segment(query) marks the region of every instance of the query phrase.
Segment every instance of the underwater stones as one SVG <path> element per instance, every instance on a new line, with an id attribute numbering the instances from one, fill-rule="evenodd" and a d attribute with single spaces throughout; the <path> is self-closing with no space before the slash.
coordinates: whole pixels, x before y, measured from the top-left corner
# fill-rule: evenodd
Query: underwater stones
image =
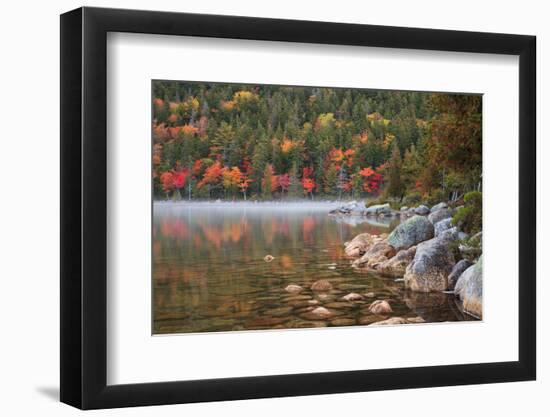
<path id="1" fill-rule="evenodd" d="M 292 294 L 298 294 L 303 291 L 303 288 L 301 286 L 294 284 L 290 284 L 285 287 L 285 291 Z"/>
<path id="2" fill-rule="evenodd" d="M 327 280 L 318 280 L 311 285 L 311 290 L 317 292 L 327 292 L 331 290 L 333 288 L 331 283 Z"/>
<path id="3" fill-rule="evenodd" d="M 361 295 L 357 293 L 350 293 L 341 298 L 347 301 L 360 301 L 364 299 L 365 298 Z"/>
<path id="4" fill-rule="evenodd" d="M 335 319 L 330 321 L 329 324 L 332 326 L 348 326 L 356 324 L 356 320 L 355 319 L 347 318 L 337 318 Z"/>
<path id="5" fill-rule="evenodd" d="M 371 313 L 379 315 L 381 314 L 385 314 L 393 312 L 393 311 L 389 303 L 385 300 L 377 300 L 372 303 L 371 304 L 368 309 Z"/>

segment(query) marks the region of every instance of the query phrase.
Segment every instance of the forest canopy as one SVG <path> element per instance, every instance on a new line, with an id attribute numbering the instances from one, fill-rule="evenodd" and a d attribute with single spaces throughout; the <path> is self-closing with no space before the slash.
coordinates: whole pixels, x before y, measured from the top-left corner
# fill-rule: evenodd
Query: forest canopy
<path id="1" fill-rule="evenodd" d="M 153 81 L 153 185 L 155 199 L 230 199 L 381 198 L 412 202 L 456 199 L 471 190 L 480 190 L 482 167 L 481 95 L 475 95 L 334 88 L 225 84 L 165 81 Z"/>

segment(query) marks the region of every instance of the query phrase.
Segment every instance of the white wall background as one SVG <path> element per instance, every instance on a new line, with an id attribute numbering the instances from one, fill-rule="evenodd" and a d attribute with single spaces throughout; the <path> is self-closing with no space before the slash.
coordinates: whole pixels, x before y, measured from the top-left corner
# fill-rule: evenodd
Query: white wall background
<path id="1" fill-rule="evenodd" d="M 1 148 L 0 177 L 2 201 L 0 212 L 0 317 L 2 336 L 0 347 L 0 409 L 2 415 L 77 415 L 76 410 L 57 402 L 58 392 L 59 227 L 59 14 L 82 5 L 79 1 L 61 0 L 54 3 L 33 1 L 4 3 L 0 19 L 1 38 L 0 93 Z M 422 0 L 369 1 L 357 2 L 351 0 L 298 2 L 294 0 L 263 2 L 251 0 L 184 2 L 172 0 L 89 1 L 85 5 L 316 20 L 531 34 L 538 35 L 538 79 L 539 197 L 538 258 L 543 258 L 550 248 L 550 221 L 539 214 L 550 209 L 550 195 L 542 190 L 550 176 L 550 165 L 541 166 L 546 157 L 550 157 L 550 147 L 541 139 L 549 134 L 549 123 L 542 119 L 550 98 L 550 85 L 541 75 L 548 71 L 550 31 L 544 2 L 534 0 L 486 2 L 468 0 L 452 3 Z M 461 416 L 466 413 L 500 415 L 542 415 L 550 409 L 546 396 L 550 388 L 550 367 L 548 359 L 550 332 L 545 320 L 550 314 L 549 303 L 543 304 L 550 286 L 539 265 L 538 306 L 538 381 L 534 382 L 276 399 L 100 411 L 94 415 L 162 416 L 186 414 L 196 416 L 225 415 L 256 416 L 311 414 L 326 416 L 342 413 L 423 416 Z"/>

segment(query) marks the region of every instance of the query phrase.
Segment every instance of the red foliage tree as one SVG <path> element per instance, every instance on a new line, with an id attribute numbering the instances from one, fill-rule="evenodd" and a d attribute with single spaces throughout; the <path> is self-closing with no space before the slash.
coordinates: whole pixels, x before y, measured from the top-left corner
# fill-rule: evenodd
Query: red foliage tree
<path id="1" fill-rule="evenodd" d="M 202 180 L 198 184 L 199 189 L 205 185 L 215 186 L 219 185 L 223 175 L 223 169 L 220 161 L 216 161 L 215 163 L 210 166 L 206 169 Z"/>
<path id="2" fill-rule="evenodd" d="M 302 184 L 304 191 L 305 195 L 310 195 L 313 200 L 313 190 L 315 189 L 316 185 L 315 181 L 313 179 L 309 178 L 303 178 L 302 180 Z"/>
<path id="3" fill-rule="evenodd" d="M 174 176 L 172 172 L 168 171 L 162 173 L 160 177 L 160 181 L 162 185 L 163 191 L 167 194 L 174 189 Z"/>

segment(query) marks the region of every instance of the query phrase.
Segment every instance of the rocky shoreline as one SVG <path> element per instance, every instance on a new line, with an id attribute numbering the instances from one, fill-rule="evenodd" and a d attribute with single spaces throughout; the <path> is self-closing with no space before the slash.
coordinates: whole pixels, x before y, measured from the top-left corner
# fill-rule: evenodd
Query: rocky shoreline
<path id="1" fill-rule="evenodd" d="M 390 234 L 373 235 L 366 233 L 360 234 L 344 245 L 346 255 L 353 259 L 352 266 L 359 270 L 370 270 L 389 277 L 403 279 L 405 288 L 418 293 L 439 292 L 454 293 L 465 312 L 477 318 L 482 319 L 482 273 L 481 232 L 471 237 L 452 224 L 452 217 L 455 211 L 442 201 L 430 208 L 425 205 L 411 208 L 403 207 L 398 211 L 392 209 L 388 203 L 364 208 L 358 202 L 352 202 L 330 212 L 331 215 L 356 215 L 384 217 L 388 216 L 392 217 L 401 216 L 402 221 Z"/>

